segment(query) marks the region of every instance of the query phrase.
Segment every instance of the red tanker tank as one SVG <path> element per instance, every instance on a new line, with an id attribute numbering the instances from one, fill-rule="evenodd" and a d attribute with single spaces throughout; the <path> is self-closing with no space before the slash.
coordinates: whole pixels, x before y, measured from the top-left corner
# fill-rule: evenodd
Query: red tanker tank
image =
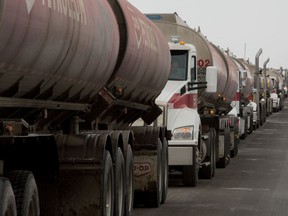
<path id="1" fill-rule="evenodd" d="M 126 23 L 126 29 L 125 36 L 127 40 L 125 44 L 126 49 L 122 51 L 123 53 L 123 59 L 110 82 L 108 86 L 121 86 L 125 92 L 125 97 L 134 101 L 149 103 L 150 100 L 156 98 L 166 84 L 170 70 L 170 56 L 165 55 L 170 52 L 167 43 L 162 36 L 162 34 L 158 28 L 140 12 L 127 1 L 123 0 L 122 1 L 118 1 L 124 16 L 124 20 L 118 16 L 118 22 L 122 23 Z M 118 9 L 114 7 L 115 10 Z"/>
<path id="2" fill-rule="evenodd" d="M 109 110 L 102 120 L 111 115 L 119 114 L 119 104 L 122 108 L 131 103 L 133 108 L 141 108 L 141 113 L 154 104 L 153 100 L 159 95 L 168 78 L 170 63 L 170 58 L 168 46 L 159 30 L 149 20 L 127 1 L 122 0 L 109 2 L 101 0 L 54 1 L 50 0 L 35 1 L 1 0 L 0 51 L 0 96 L 8 97 L 45 100 L 76 102 L 94 104 L 90 113 L 86 115 L 86 119 L 94 120 L 99 114 L 104 112 L 109 106 Z M 108 104 L 117 98 L 122 100 L 115 109 Z M 103 88 L 109 90 L 110 100 L 100 92 Z M 114 94 L 115 89 L 121 90 L 121 95 Z M 136 113 L 134 118 L 124 123 L 128 124 L 140 114 Z M 102 104 L 103 98 L 108 101 Z M 42 125 L 49 122 L 45 119 Z M 125 115 L 129 115 L 126 110 Z M 56 115 L 60 112 L 52 114 Z"/>
<path id="3" fill-rule="evenodd" d="M 12 0 L 8 1 L 1 1 L 4 6 L 1 13 L 0 40 L 0 59 L 2 76 L 0 80 L 0 92 L 3 92 L 19 81 L 19 89 L 15 96 L 21 97 L 41 83 L 41 93 L 53 86 L 53 95 L 49 98 L 54 99 L 70 88 L 70 94 L 72 95 L 80 91 L 85 87 L 84 91 L 86 94 L 92 90 L 97 91 L 106 84 L 112 73 L 118 56 L 119 36 L 117 23 L 109 4 L 105 1 L 72 1 L 53 1 L 49 0 L 39 1 L 22 1 Z M 101 30 L 102 34 L 97 33 Z"/>
<path id="4" fill-rule="evenodd" d="M 167 140 L 171 138 L 165 126 L 146 126 L 134 128 L 128 127 L 140 116 L 148 122 L 154 121 L 162 111 L 155 103 L 155 98 L 159 95 L 167 81 L 170 71 L 171 57 L 168 45 L 163 35 L 155 25 L 126 0 L 0 0 L 0 160 L 2 165 L 0 184 L 6 186 L 0 188 L 0 194 L 10 191 L 8 196 L 4 197 L 0 205 L 4 215 L 11 214 L 41 215 L 55 215 L 132 215 L 134 194 L 150 194 L 146 205 L 157 206 L 165 202 L 168 185 L 168 149 Z M 150 171 L 134 179 L 134 160 L 141 167 L 148 164 Z M 16 206 L 12 186 L 19 186 L 20 181 L 23 186 L 15 195 L 18 204 L 27 203 L 23 208 Z M 137 182 L 142 190 L 136 191 Z"/>

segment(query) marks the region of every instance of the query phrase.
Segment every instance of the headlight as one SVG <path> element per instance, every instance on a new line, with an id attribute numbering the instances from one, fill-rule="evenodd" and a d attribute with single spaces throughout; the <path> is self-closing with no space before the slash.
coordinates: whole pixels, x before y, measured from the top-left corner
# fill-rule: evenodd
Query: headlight
<path id="1" fill-rule="evenodd" d="M 174 129 L 173 134 L 173 139 L 178 140 L 192 140 L 193 138 L 194 127 L 193 126 L 189 126 L 187 127 L 183 127 Z"/>

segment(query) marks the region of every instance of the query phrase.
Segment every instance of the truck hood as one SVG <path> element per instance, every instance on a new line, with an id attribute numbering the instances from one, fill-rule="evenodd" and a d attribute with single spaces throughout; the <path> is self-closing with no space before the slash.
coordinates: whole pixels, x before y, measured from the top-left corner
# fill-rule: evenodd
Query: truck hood
<path id="1" fill-rule="evenodd" d="M 171 99 L 174 94 L 179 93 L 180 93 L 180 89 L 188 82 L 185 81 L 168 81 L 165 86 L 160 95 L 157 97 L 156 102 L 167 102 Z"/>

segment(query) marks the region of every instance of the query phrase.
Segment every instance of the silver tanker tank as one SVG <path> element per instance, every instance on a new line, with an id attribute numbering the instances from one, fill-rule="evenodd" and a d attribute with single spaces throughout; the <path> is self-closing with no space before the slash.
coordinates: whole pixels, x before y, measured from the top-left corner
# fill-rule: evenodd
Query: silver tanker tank
<path id="1" fill-rule="evenodd" d="M 179 40 L 188 43 L 192 44 L 196 47 L 198 62 L 198 81 L 206 81 L 206 68 L 209 66 L 216 66 L 218 70 L 217 73 L 217 94 L 206 93 L 205 91 L 199 91 L 200 95 L 199 99 L 214 105 L 218 102 L 223 99 L 222 103 L 217 103 L 221 107 L 215 107 L 218 109 L 227 110 L 237 90 L 238 82 L 237 84 L 238 77 L 238 73 L 236 64 L 220 49 L 216 46 L 211 43 L 199 32 L 197 32 L 189 27 L 186 23 L 179 19 L 178 16 L 171 16 L 171 14 L 161 14 L 161 19 L 157 20 L 153 20 L 155 24 L 159 27 L 166 37 L 166 41 L 171 41 L 171 35 L 175 36 L 179 36 Z"/>
<path id="2" fill-rule="evenodd" d="M 233 58 L 237 64 L 240 70 L 246 73 L 242 73 L 240 77 L 241 77 L 242 82 L 243 82 L 246 84 L 241 86 L 242 89 L 241 90 L 242 95 L 246 98 L 252 100 L 252 96 L 254 84 L 254 80 L 252 71 L 242 62 L 245 60 L 241 59 Z"/>
<path id="3" fill-rule="evenodd" d="M 278 90 L 279 91 L 283 90 L 284 84 L 284 77 L 277 71 L 272 69 L 268 69 L 270 70 L 267 70 L 267 75 L 271 80 L 271 84 L 272 92 L 274 89 L 274 91 Z"/>
<path id="4" fill-rule="evenodd" d="M 106 95 L 101 94 L 100 90 L 104 88 L 112 92 L 111 100 L 121 99 L 121 106 L 127 106 L 129 102 L 134 103 L 129 107 L 134 107 L 138 104 L 142 111 L 147 109 L 154 104 L 153 100 L 159 95 L 168 78 L 170 63 L 169 49 L 158 29 L 142 14 L 128 2 L 124 0 L 115 1 L 91 0 L 64 1 L 54 0 L 33 1 L 1 0 L 0 5 L 1 22 L 0 29 L 0 96 L 5 97 L 91 103 L 95 104 L 90 113 L 86 115 L 86 119 L 94 119 L 108 107 L 98 103 L 100 96 L 107 99 Z M 119 114 L 118 109 L 110 109 L 106 116 Z M 98 105 L 104 108 L 99 110 L 94 109 Z"/>

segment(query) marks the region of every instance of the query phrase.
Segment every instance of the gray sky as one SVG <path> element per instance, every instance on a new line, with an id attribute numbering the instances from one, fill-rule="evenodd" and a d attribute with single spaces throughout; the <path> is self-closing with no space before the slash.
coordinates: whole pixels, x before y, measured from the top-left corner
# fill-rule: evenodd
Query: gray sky
<path id="1" fill-rule="evenodd" d="M 244 58 L 244 54 L 251 62 L 255 63 L 255 55 L 261 47 L 263 51 L 260 60 L 260 66 L 262 67 L 265 60 L 269 57 L 270 61 L 266 67 L 278 69 L 279 67 L 288 68 L 288 0 L 275 0 L 271 1 L 265 0 L 186 0 L 178 0 L 174 1 L 168 0 L 127 0 L 143 13 L 172 13 L 177 12 L 180 17 L 187 22 L 189 26 L 196 29 L 200 26 L 202 33 L 207 36 L 208 40 L 224 49 L 228 48 L 239 58 Z"/>

